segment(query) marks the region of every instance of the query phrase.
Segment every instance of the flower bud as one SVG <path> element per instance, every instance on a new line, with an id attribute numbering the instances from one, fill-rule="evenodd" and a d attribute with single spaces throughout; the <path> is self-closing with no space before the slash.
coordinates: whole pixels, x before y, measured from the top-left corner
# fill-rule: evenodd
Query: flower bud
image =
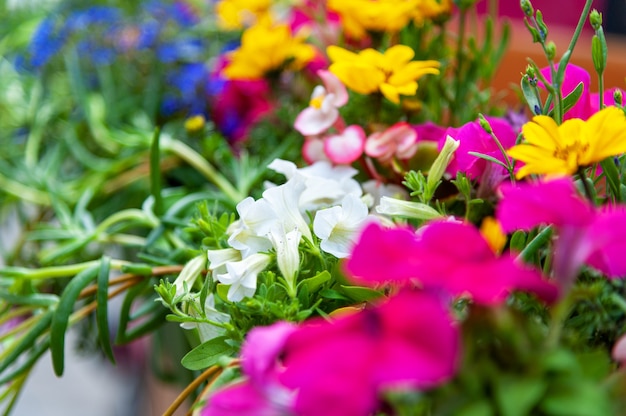
<path id="1" fill-rule="evenodd" d="M 548 60 L 553 60 L 556 56 L 556 46 L 554 42 L 551 41 L 546 44 L 546 53 Z"/>
<path id="2" fill-rule="evenodd" d="M 602 25 L 602 13 L 600 13 L 595 9 L 593 10 L 592 10 L 589 16 L 589 20 L 591 25 L 593 29 L 597 31 Z"/>
<path id="3" fill-rule="evenodd" d="M 532 17 L 534 13 L 534 10 L 530 0 L 521 0 L 520 2 L 520 6 L 523 12 L 526 17 Z"/>
<path id="4" fill-rule="evenodd" d="M 618 89 L 617 89 L 613 92 L 613 96 L 615 104 L 615 105 L 620 106 L 622 106 L 623 102 L 623 98 L 622 91 Z"/>
<path id="5" fill-rule="evenodd" d="M 407 201 L 384 196 L 381 199 L 380 204 L 376 207 L 376 211 L 380 214 L 410 218 L 421 220 L 430 220 L 443 217 L 438 211 L 426 204 L 411 201 Z"/>
<path id="6" fill-rule="evenodd" d="M 479 123 L 482 129 L 489 134 L 491 134 L 493 133 L 493 129 L 491 127 L 489 123 L 485 118 L 483 114 L 479 114 Z"/>
<path id="7" fill-rule="evenodd" d="M 546 40 L 548 33 L 548 29 L 546 24 L 544 22 L 542 13 L 539 9 L 536 13 L 536 23 L 539 30 L 539 34 L 542 40 Z"/>
<path id="8" fill-rule="evenodd" d="M 448 135 L 444 145 L 439 154 L 433 163 L 429 171 L 427 181 L 427 189 L 432 192 L 443 175 L 455 151 L 459 148 L 460 142 Z"/>

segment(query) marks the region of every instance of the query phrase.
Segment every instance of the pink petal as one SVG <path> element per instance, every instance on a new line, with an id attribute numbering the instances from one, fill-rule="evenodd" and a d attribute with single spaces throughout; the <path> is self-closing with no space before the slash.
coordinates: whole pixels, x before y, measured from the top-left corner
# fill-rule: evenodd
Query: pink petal
<path id="1" fill-rule="evenodd" d="M 333 74 L 327 70 L 318 70 L 317 73 L 322 80 L 328 94 L 334 94 L 334 99 L 332 103 L 336 108 L 340 107 L 344 105 L 348 102 L 348 93 L 346 88 L 342 82 Z"/>
<path id="2" fill-rule="evenodd" d="M 345 264 L 345 269 L 354 281 L 360 284 L 375 285 L 390 282 L 394 282 L 402 284 L 408 284 L 410 279 L 416 277 L 421 263 L 418 259 L 417 239 L 413 231 L 406 228 L 396 228 L 386 229 L 376 223 L 367 225 L 361 234 L 358 241 L 354 247 L 351 255 Z"/>
<path id="3" fill-rule="evenodd" d="M 324 151 L 324 142 L 322 139 L 315 137 L 311 137 L 305 139 L 302 150 L 303 158 L 308 164 L 314 164 L 315 162 L 329 160 Z"/>
<path id="4" fill-rule="evenodd" d="M 206 405 L 199 415 L 204 416 L 248 416 L 252 415 L 265 416 L 283 416 L 285 413 L 285 409 L 274 404 L 259 390 L 247 380 L 240 383 L 229 386 L 218 391 L 210 396 Z"/>
<path id="5" fill-rule="evenodd" d="M 336 164 L 349 164 L 357 160 L 362 155 L 365 141 L 365 132 L 359 125 L 353 125 L 348 127 L 340 134 L 327 137 L 324 141 L 324 152 L 331 161 Z"/>
<path id="6" fill-rule="evenodd" d="M 289 335 L 296 330 L 296 326 L 290 323 L 284 322 L 278 322 L 270 326 L 256 327 L 250 330 L 242 347 L 242 366 L 243 372 L 253 380 L 262 383 L 267 376 L 276 369 L 278 358 Z"/>
<path id="7" fill-rule="evenodd" d="M 506 233 L 516 230 L 523 230 L 528 231 L 537 226 L 552 224 L 560 227 L 564 225 L 581 226 L 588 225 L 593 218 L 593 209 L 590 204 L 579 195 L 571 178 L 567 177 L 546 181 L 533 183 L 505 184 L 500 187 L 502 198 L 496 210 L 496 217 Z"/>
<path id="8" fill-rule="evenodd" d="M 454 375 L 459 364 L 460 340 L 460 333 L 449 312 L 439 298 L 427 292 L 404 290 L 376 309 L 383 331 L 380 337 L 377 356 L 375 376 L 376 382 L 386 386 L 403 385 L 419 388 L 431 387 L 446 381 Z"/>
<path id="9" fill-rule="evenodd" d="M 310 136 L 320 134 L 330 128 L 339 116 L 338 110 L 334 108 L 327 109 L 327 111 L 323 111 L 312 107 L 307 107 L 298 115 L 294 123 L 294 127 L 297 131 L 306 136 Z"/>
<path id="10" fill-rule="evenodd" d="M 603 95 L 603 104 L 606 106 L 614 106 L 615 104 L 614 95 L 615 91 L 621 91 L 623 99 L 623 102 L 626 97 L 626 91 L 616 87 L 606 90 Z M 594 114 L 599 110 L 599 93 L 592 93 L 590 98 L 591 104 L 591 113 Z"/>
<path id="11" fill-rule="evenodd" d="M 622 278 L 626 277 L 626 241 L 626 208 L 621 207 L 609 210 L 598 214 L 594 222 L 589 226 L 585 239 L 586 242 L 593 245 L 593 249 L 586 262 L 589 265 L 610 277 L 618 277 Z"/>

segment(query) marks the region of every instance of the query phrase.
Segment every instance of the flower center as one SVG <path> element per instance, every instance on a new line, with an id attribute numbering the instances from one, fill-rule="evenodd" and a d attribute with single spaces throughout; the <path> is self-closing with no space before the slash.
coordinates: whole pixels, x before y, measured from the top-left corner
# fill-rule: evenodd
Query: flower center
<path id="1" fill-rule="evenodd" d="M 576 141 L 566 146 L 555 149 L 553 156 L 556 158 L 563 160 L 568 160 L 573 157 L 577 160 L 589 150 L 589 143 L 581 143 L 580 141 Z"/>
<path id="2" fill-rule="evenodd" d="M 309 105 L 309 106 L 314 108 L 316 109 L 320 109 L 322 106 L 325 96 L 324 94 L 311 98 Z"/>

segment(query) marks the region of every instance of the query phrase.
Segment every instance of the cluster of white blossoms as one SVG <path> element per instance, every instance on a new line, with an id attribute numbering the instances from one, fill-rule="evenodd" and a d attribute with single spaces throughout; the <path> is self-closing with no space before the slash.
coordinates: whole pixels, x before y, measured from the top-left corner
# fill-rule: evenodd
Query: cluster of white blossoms
<path id="1" fill-rule="evenodd" d="M 300 244 L 306 244 L 311 247 L 319 246 L 321 250 L 338 258 L 346 257 L 357 234 L 367 222 L 375 220 L 363 198 L 363 190 L 357 181 L 353 179 L 358 171 L 348 166 L 332 166 L 328 161 L 321 161 L 299 170 L 293 162 L 277 159 L 270 164 L 269 168 L 285 176 L 288 180 L 282 185 L 268 184 L 260 199 L 246 198 L 237 205 L 239 219 L 228 228 L 230 249 L 208 250 L 209 268 L 219 282 L 230 286 L 227 297 L 231 301 L 238 301 L 253 296 L 256 290 L 258 274 L 269 266 L 275 254 L 278 268 L 286 283 L 289 294 L 295 297 L 295 289 L 300 260 Z"/>

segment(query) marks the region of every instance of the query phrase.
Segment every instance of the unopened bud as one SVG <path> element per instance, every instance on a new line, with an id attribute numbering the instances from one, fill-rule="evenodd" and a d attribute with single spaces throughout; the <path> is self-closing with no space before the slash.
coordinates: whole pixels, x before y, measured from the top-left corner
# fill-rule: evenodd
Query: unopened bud
<path id="1" fill-rule="evenodd" d="M 595 8 L 594 10 L 592 10 L 589 16 L 589 20 L 591 25 L 593 29 L 597 31 L 602 25 L 603 20 L 602 17 L 602 13 L 598 12 Z"/>
<path id="2" fill-rule="evenodd" d="M 539 34 L 542 40 L 546 39 L 548 34 L 548 30 L 547 26 L 543 20 L 543 16 L 541 11 L 537 9 L 536 16 L 536 20 L 537 26 L 539 30 Z"/>
<path id="3" fill-rule="evenodd" d="M 482 114 L 479 114 L 479 123 L 482 129 L 489 134 L 493 133 L 493 130 L 489 123 Z"/>
<path id="4" fill-rule="evenodd" d="M 534 10 L 530 0 L 521 0 L 520 2 L 520 6 L 523 12 L 526 17 L 532 17 L 534 13 Z"/>
<path id="5" fill-rule="evenodd" d="M 427 181 L 427 187 L 431 190 L 435 189 L 440 179 L 441 179 L 453 156 L 455 151 L 459 148 L 460 142 L 448 135 L 446 138 L 445 143 L 439 154 L 433 163 L 429 171 Z"/>
<path id="6" fill-rule="evenodd" d="M 620 89 L 616 89 L 613 93 L 613 98 L 616 106 L 622 106 L 623 102 L 623 95 L 621 90 Z"/>
<path id="7" fill-rule="evenodd" d="M 553 60 L 556 56 L 556 46 L 554 42 L 551 41 L 546 44 L 546 55 L 548 59 L 549 60 Z"/>

